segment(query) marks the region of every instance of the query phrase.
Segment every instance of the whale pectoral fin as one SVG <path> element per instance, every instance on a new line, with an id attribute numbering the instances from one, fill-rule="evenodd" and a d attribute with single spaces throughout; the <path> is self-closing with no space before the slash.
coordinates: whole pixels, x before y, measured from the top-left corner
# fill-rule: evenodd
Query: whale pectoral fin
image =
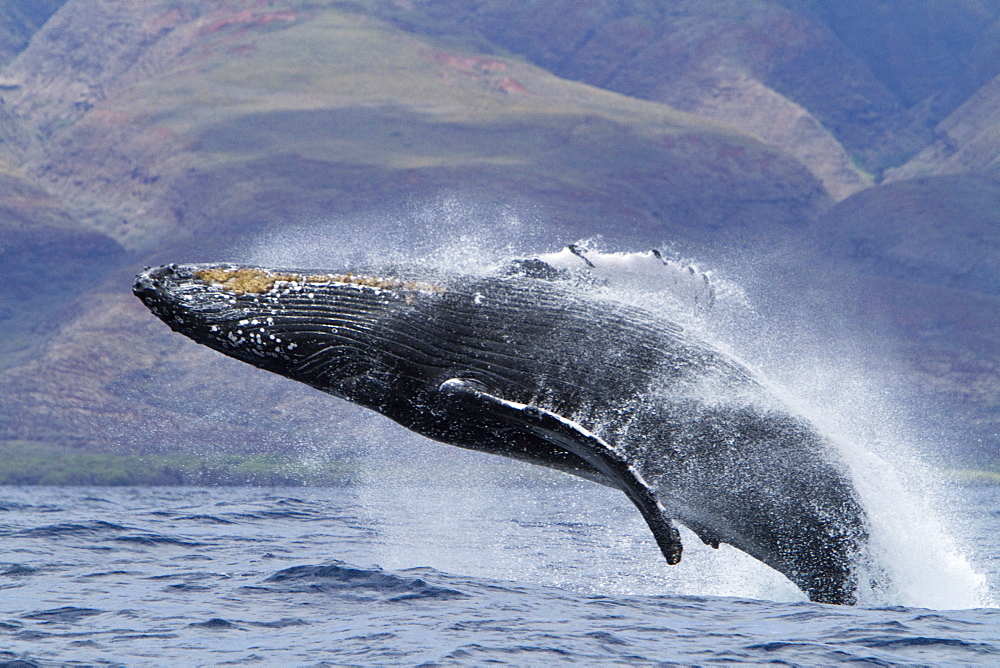
<path id="1" fill-rule="evenodd" d="M 679 563 L 683 551 L 679 533 L 665 514 L 665 509 L 641 475 L 623 458 L 602 439 L 580 425 L 557 414 L 538 407 L 514 402 L 489 394 L 476 383 L 454 378 L 441 383 L 440 391 L 455 396 L 460 396 L 478 406 L 486 413 L 563 448 L 584 460 L 602 473 L 629 497 L 644 518 L 668 563 L 672 565 Z"/>
<path id="2" fill-rule="evenodd" d="M 722 540 L 716 533 L 700 524 L 687 520 L 683 523 L 690 529 L 701 539 L 703 543 L 710 546 L 715 549 L 718 549 Z"/>

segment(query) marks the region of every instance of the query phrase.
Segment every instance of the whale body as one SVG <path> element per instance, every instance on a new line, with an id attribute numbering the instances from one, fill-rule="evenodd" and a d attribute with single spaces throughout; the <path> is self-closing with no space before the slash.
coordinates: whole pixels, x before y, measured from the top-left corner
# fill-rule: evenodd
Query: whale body
<path id="1" fill-rule="evenodd" d="M 172 329 L 222 353 L 376 411 L 419 434 L 449 444 L 554 468 L 623 491 L 643 516 L 669 564 L 680 561 L 682 548 L 675 522 L 683 523 L 708 545 L 728 543 L 784 574 L 814 602 L 855 604 L 860 569 L 868 544 L 867 519 L 849 474 L 835 447 L 805 420 L 789 412 L 745 366 L 687 333 L 683 328 L 648 311 L 581 290 L 563 271 L 540 260 L 513 262 L 506 270 L 481 277 L 408 272 L 285 270 L 229 264 L 164 266 L 146 270 L 137 277 L 133 292 Z"/>

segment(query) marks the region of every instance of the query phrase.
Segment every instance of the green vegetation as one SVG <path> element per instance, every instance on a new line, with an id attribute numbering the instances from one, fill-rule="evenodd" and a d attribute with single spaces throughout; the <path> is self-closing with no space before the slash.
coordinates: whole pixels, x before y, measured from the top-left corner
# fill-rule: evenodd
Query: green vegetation
<path id="1" fill-rule="evenodd" d="M 249 486 L 271 487 L 326 486 L 347 484 L 357 480 L 358 472 L 346 459 L 297 458 L 292 455 L 276 453 L 248 454 L 186 454 L 178 453 L 147 455 L 96 452 L 29 441 L 0 441 L 0 485 L 133 486 Z M 506 485 L 559 485 L 573 478 L 539 467 L 493 462 L 498 468 L 485 475 L 502 479 Z M 958 484 L 1000 485 L 1000 463 L 980 469 L 956 469 L 943 471 L 945 477 Z M 393 479 L 416 483 L 426 477 L 426 462 L 394 462 L 391 474 Z M 455 470 L 456 482 L 467 478 L 470 470 L 461 466 Z"/>
<path id="2" fill-rule="evenodd" d="M 955 482 L 970 484 L 979 484 L 1000 485 L 1000 464 L 993 470 L 967 469 L 949 471 L 948 476 Z"/>
<path id="3" fill-rule="evenodd" d="M 209 454 L 205 455 L 171 454 L 144 455 L 91 452 L 27 441 L 0 441 L 0 485 L 92 485 L 96 486 L 215 485 L 290 486 L 344 484 L 353 477 L 346 463 L 338 460 L 315 462 L 279 454 Z"/>

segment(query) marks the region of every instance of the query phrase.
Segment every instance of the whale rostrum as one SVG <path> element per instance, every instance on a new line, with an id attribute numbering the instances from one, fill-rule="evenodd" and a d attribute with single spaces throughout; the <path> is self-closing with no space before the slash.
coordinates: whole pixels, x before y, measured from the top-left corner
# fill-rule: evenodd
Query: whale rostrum
<path id="1" fill-rule="evenodd" d="M 566 270 L 536 259 L 516 262 L 488 275 L 468 276 L 416 271 L 309 271 L 230 265 L 171 265 L 144 270 L 136 279 L 134 293 L 169 327 L 219 352 L 379 412 L 416 433 L 445 443 L 557 469 L 623 491 L 642 514 L 667 562 L 675 565 L 681 558 L 680 536 L 674 522 L 683 524 L 709 545 L 730 544 L 786 575 L 814 602 L 855 604 L 861 563 L 867 558 L 868 521 L 845 465 L 832 443 L 771 395 L 752 371 L 663 317 L 580 286 Z"/>

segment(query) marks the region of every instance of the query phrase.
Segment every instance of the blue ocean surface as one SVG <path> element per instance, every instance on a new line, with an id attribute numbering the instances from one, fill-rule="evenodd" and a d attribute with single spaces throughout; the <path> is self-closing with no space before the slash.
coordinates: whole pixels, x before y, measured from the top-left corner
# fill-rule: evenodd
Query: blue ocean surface
<path id="1" fill-rule="evenodd" d="M 486 663 L 615 665 L 741 663 L 826 664 L 1000 664 L 1000 612 L 989 597 L 1000 582 L 1000 486 L 955 486 L 952 521 L 958 561 L 967 565 L 969 578 L 981 577 L 979 598 L 964 609 L 932 609 L 936 591 L 954 567 L 926 563 L 929 605 L 866 605 L 843 607 L 809 603 L 783 578 L 727 546 L 712 551 L 686 532 L 683 563 L 668 567 L 625 495 L 566 477 L 512 483 L 475 476 L 450 483 L 391 480 L 331 488 L 297 489 L 215 488 L 0 488 L 0 663 L 19 660 L 39 665 L 478 665 Z M 909 553 L 903 557 L 919 562 L 928 556 Z"/>

